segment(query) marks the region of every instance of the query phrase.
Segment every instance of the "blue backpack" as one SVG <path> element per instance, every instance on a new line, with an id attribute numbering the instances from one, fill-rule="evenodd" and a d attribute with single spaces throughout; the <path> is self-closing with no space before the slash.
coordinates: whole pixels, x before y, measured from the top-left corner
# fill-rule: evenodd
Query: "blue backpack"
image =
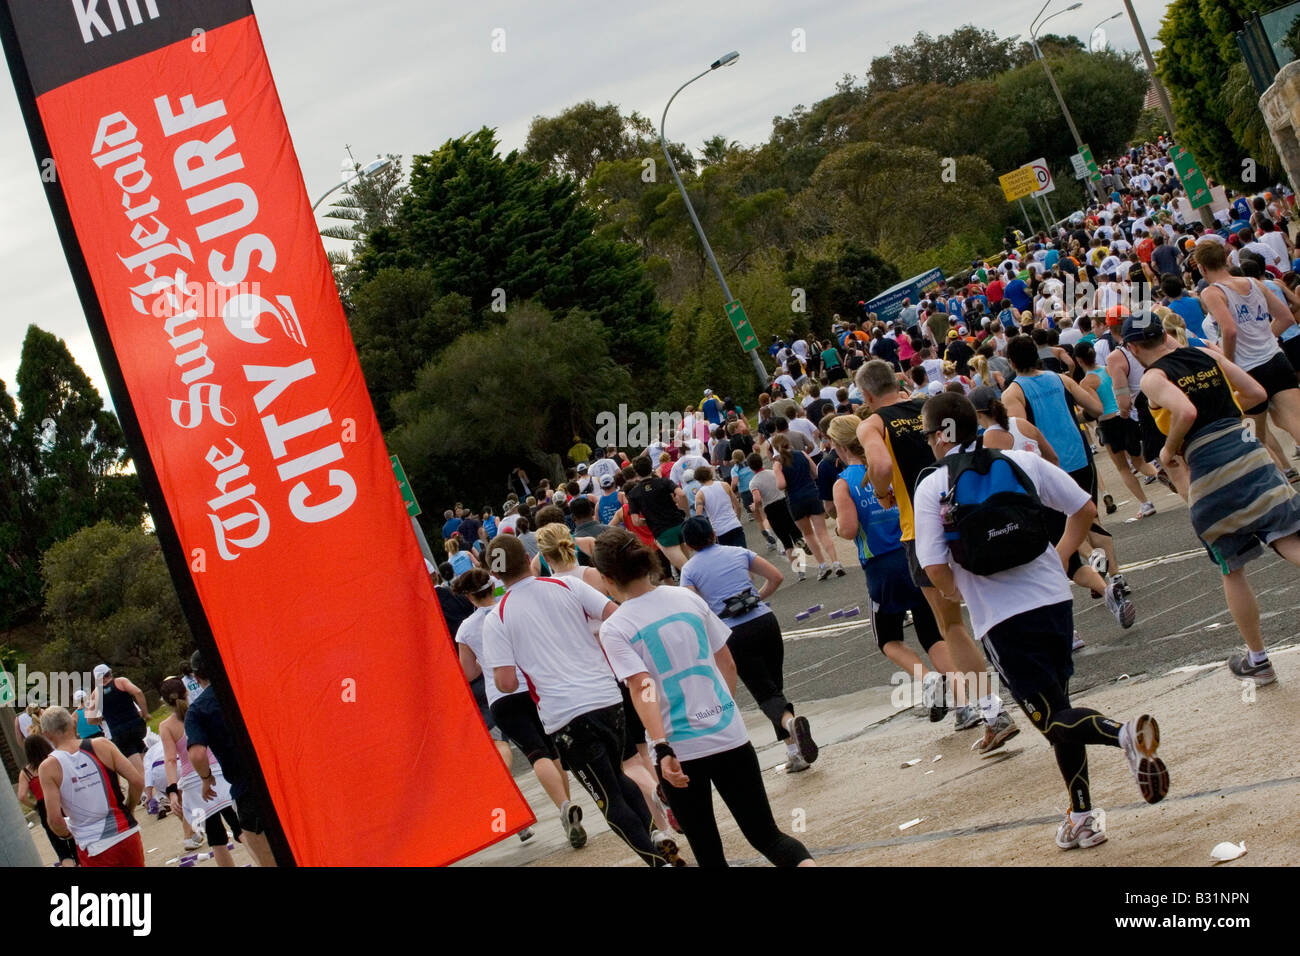
<path id="1" fill-rule="evenodd" d="M 943 461 L 949 473 L 949 490 L 940 500 L 946 541 L 956 563 L 974 575 L 987 576 L 1027 564 L 1037 559 L 1052 543 L 1048 533 L 1045 509 L 1033 484 L 1021 468 L 997 450 L 984 448 L 978 439 L 975 450 L 948 456 Z"/>

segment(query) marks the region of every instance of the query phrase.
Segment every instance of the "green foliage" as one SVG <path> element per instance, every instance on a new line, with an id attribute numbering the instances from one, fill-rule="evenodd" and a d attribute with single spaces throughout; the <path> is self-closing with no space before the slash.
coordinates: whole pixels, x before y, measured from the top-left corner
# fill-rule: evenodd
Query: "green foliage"
<path id="1" fill-rule="evenodd" d="M 569 176 L 584 183 L 600 163 L 631 159 L 641 160 L 652 158 L 658 161 L 662 156 L 658 133 L 650 120 L 634 111 L 625 118 L 613 102 L 599 107 L 593 100 L 587 100 L 568 108 L 554 117 L 533 117 L 525 146 L 525 157 L 541 164 L 548 173 L 558 176 Z M 669 150 L 680 171 L 688 173 L 695 170 L 695 159 L 684 145 L 669 142 Z"/>
<path id="2" fill-rule="evenodd" d="M 0 550 L 0 628 L 33 618 L 40 605 L 39 556 L 54 543 L 97 521 L 106 520 L 128 527 L 140 525 L 145 507 L 138 477 L 128 470 L 130 460 L 118 419 L 103 407 L 102 399 L 61 339 L 34 326 L 28 326 L 17 374 L 17 405 L 0 382 Z"/>
<path id="3" fill-rule="evenodd" d="M 360 276 L 353 259 L 364 249 L 367 236 L 376 229 L 391 226 L 406 190 L 401 157 L 388 153 L 389 165 L 369 175 L 354 179 L 323 214 L 324 218 L 339 220 L 343 223 L 320 230 L 322 236 L 350 241 L 353 245 L 350 251 L 330 251 L 327 257 L 333 266 L 340 292 L 345 302 Z"/>
<path id="4" fill-rule="evenodd" d="M 421 502 L 496 500 L 504 496 L 506 472 L 527 463 L 549 469 L 548 452 L 569 446 L 573 434 L 592 436 L 597 413 L 631 400 L 631 376 L 610 358 L 606 331 L 596 319 L 576 310 L 558 318 L 536 303 L 522 302 L 511 305 L 503 323 L 461 335 L 418 372 L 412 389 L 393 402 L 398 424 L 388 435 L 390 450 L 399 455 Z M 484 480 L 500 475 L 503 487 L 484 487 Z"/>
<path id="5" fill-rule="evenodd" d="M 872 250 L 849 242 L 834 242 L 794 258 L 785 274 L 790 287 L 803 289 L 806 294 L 805 304 L 815 332 L 822 335 L 828 334 L 831 317 L 836 314 L 847 317 L 855 317 L 861 313 L 858 304 L 902 280 L 899 269 Z"/>
<path id="6" fill-rule="evenodd" d="M 1160 136 L 1168 133 L 1168 124 L 1161 110 L 1158 108 L 1142 109 L 1131 140 L 1136 143 L 1153 142 Z"/>
<path id="7" fill-rule="evenodd" d="M 156 538 L 139 527 L 125 528 L 103 520 L 55 544 L 45 554 L 40 567 L 44 581 L 44 613 L 52 640 L 38 652 L 32 665 L 38 669 L 88 671 L 101 662 L 108 662 L 120 676 L 128 676 L 155 700 L 158 684 L 173 672 L 178 661 L 191 650 L 193 642 Z"/>
<path id="8" fill-rule="evenodd" d="M 951 87 L 973 80 L 991 78 L 1013 67 L 1017 61 L 1018 48 L 1011 39 L 998 39 L 995 33 L 967 24 L 948 34 L 934 38 L 920 31 L 910 44 L 893 46 L 887 55 L 873 58 L 869 71 L 870 88 L 873 92 L 898 89 L 910 85 L 935 83 Z"/>

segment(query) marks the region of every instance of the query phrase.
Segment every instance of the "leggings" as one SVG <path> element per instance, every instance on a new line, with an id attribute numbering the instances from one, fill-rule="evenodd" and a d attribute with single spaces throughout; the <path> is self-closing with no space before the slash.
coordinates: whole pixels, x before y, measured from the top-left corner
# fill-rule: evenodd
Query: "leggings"
<path id="1" fill-rule="evenodd" d="M 582 714 L 556 732 L 554 738 L 566 769 L 571 771 L 591 796 L 612 830 L 647 864 L 653 866 L 667 865 L 667 859 L 659 853 L 651 839 L 652 817 L 639 788 L 621 770 L 625 731 L 623 704 L 619 704 Z"/>
<path id="2" fill-rule="evenodd" d="M 794 708 L 783 694 L 783 662 L 784 650 L 781 630 L 775 614 L 770 612 L 732 628 L 727 644 L 735 662 L 738 676 L 773 726 L 779 741 L 784 741 L 790 737 L 782 722 L 786 711 L 794 713 Z"/>
<path id="3" fill-rule="evenodd" d="M 714 812 L 712 789 L 714 785 L 749 844 L 776 866 L 795 866 L 812 857 L 802 843 L 777 828 L 766 794 L 756 753 L 751 743 L 716 754 L 681 762 L 682 770 L 691 779 L 684 789 L 664 783 L 663 789 L 700 867 L 727 867 Z"/>
<path id="4" fill-rule="evenodd" d="M 238 841 L 242 832 L 234 806 L 228 806 L 217 812 L 208 814 L 204 823 L 205 831 L 209 847 L 214 848 L 225 846 L 227 842 L 226 824 L 230 829 L 231 838 Z M 223 817 L 226 825 L 222 823 Z"/>
<path id="5" fill-rule="evenodd" d="M 1071 706 L 1068 693 L 1069 661 L 1072 642 L 1072 604 L 1067 602 L 1021 613 L 991 628 L 982 642 L 993 665 L 1028 718 L 1053 747 L 1058 766 L 1069 790 L 1072 810 L 1080 813 L 1091 809 L 1087 745 L 1119 746 L 1120 723 L 1092 709 Z"/>
<path id="6" fill-rule="evenodd" d="M 801 534 L 792 516 L 786 499 L 782 498 L 775 503 L 764 506 L 764 514 L 772 531 L 782 543 L 787 551 L 791 550 Z"/>

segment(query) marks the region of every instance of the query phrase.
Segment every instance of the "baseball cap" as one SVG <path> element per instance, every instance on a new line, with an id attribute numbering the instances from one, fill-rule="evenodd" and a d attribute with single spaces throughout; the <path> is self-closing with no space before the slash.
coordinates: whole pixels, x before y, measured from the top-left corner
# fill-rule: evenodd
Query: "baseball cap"
<path id="1" fill-rule="evenodd" d="M 705 396 L 709 396 L 713 395 L 713 391 L 709 388 L 705 388 L 703 393 Z"/>
<path id="2" fill-rule="evenodd" d="M 84 690 L 77 690 L 73 696 L 74 705 L 79 704 L 86 699 L 87 695 Z"/>
<path id="3" fill-rule="evenodd" d="M 608 474 L 601 477 L 599 484 L 601 488 L 607 488 L 612 487 L 615 483 L 614 476 Z"/>
<path id="4" fill-rule="evenodd" d="M 579 463 L 576 468 L 577 472 L 581 473 L 585 473 L 588 469 L 587 463 Z"/>
<path id="5" fill-rule="evenodd" d="M 1116 305 L 1110 307 L 1107 311 L 1106 319 L 1109 326 L 1117 326 L 1121 324 L 1125 318 L 1129 316 L 1128 310 L 1122 305 Z"/>
<path id="6" fill-rule="evenodd" d="M 992 407 L 993 402 L 1000 400 L 1000 392 L 993 386 L 981 386 L 976 388 L 970 393 L 969 398 L 977 412 L 988 412 Z"/>
<path id="7" fill-rule="evenodd" d="M 102 663 L 94 667 L 93 672 L 94 679 L 98 682 L 107 674 L 111 673 L 111 667 L 106 664 Z"/>
<path id="8" fill-rule="evenodd" d="M 1166 334 L 1163 324 L 1160 319 L 1147 310 L 1141 310 L 1125 318 L 1123 323 L 1122 338 L 1125 343 L 1145 341 L 1156 341 L 1163 340 Z"/>

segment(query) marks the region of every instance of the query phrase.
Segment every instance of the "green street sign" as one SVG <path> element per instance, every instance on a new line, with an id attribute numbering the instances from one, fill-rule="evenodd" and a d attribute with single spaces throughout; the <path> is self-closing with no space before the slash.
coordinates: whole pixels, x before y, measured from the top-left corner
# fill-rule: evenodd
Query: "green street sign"
<path id="1" fill-rule="evenodd" d="M 399 486 L 409 516 L 414 517 L 421 513 L 421 509 L 415 497 L 403 468 L 397 455 L 391 455 L 390 459 L 393 469 L 395 478 Z"/>
<path id="2" fill-rule="evenodd" d="M 1175 144 L 1169 149 L 1169 155 L 1173 162 L 1192 209 L 1198 209 L 1209 204 L 1212 200 L 1211 192 L 1203 173 L 1190 152 Z"/>
<path id="3" fill-rule="evenodd" d="M 729 320 L 744 351 L 750 352 L 759 347 L 759 341 L 749 321 L 739 300 L 734 300 L 726 304 L 725 309 Z"/>
<path id="4" fill-rule="evenodd" d="M 1100 181 L 1101 175 L 1097 164 L 1088 145 L 1085 145 L 1080 148 L 1080 154 L 1083 158 L 1088 168 L 1089 174 L 1089 179 L 1094 182 Z"/>

